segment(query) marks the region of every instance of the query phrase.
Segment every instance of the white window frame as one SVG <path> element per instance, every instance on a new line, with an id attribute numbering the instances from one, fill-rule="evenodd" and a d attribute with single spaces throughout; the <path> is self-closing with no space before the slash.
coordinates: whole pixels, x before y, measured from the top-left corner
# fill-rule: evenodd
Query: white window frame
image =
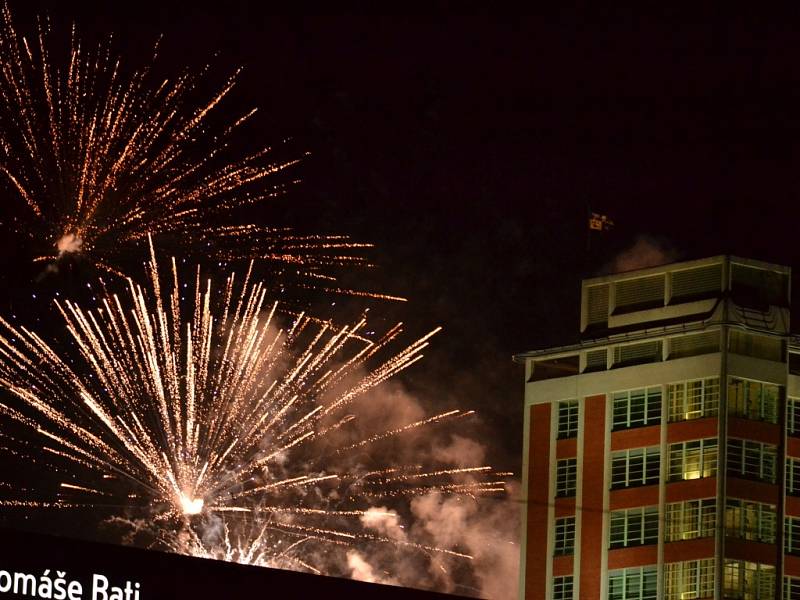
<path id="1" fill-rule="evenodd" d="M 727 598 L 747 598 L 747 600 L 773 600 L 775 593 L 775 566 L 738 560 L 726 559 L 723 568 L 723 595 Z M 744 595 L 751 590 L 755 591 L 755 595 Z"/>
<path id="2" fill-rule="evenodd" d="M 557 435 L 558 439 L 569 439 L 577 437 L 579 426 L 579 409 L 580 405 L 578 399 L 571 399 L 558 402 L 558 412 Z"/>
<path id="3" fill-rule="evenodd" d="M 772 544 L 775 544 L 777 518 L 775 505 L 772 505 L 735 498 L 727 498 L 725 512 L 725 528 L 726 536 Z"/>
<path id="4" fill-rule="evenodd" d="M 556 556 L 568 555 L 574 553 L 575 539 L 575 516 L 569 516 L 555 519 L 554 554 Z"/>
<path id="5" fill-rule="evenodd" d="M 574 583 L 572 575 L 565 575 L 567 576 L 553 577 L 553 587 L 552 600 L 572 600 L 573 598 Z"/>
<path id="6" fill-rule="evenodd" d="M 800 517 L 786 516 L 784 520 L 784 553 L 795 556 L 800 556 Z"/>
<path id="7" fill-rule="evenodd" d="M 782 392 L 782 386 L 773 383 L 731 376 L 728 380 L 728 415 L 740 418 L 769 422 L 774 424 L 778 422 L 778 409 Z M 740 403 L 731 392 L 732 388 L 736 383 L 743 383 L 744 397 Z M 767 404 L 764 396 L 765 385 L 776 389 L 776 396 Z M 751 387 L 754 383 L 758 388 L 758 397 L 755 401 L 751 399 Z"/>
<path id="8" fill-rule="evenodd" d="M 612 431 L 660 424 L 663 407 L 663 391 L 660 385 L 646 388 L 640 388 L 612 393 Z M 643 397 L 643 412 L 640 418 L 632 416 L 633 398 Z M 624 413 L 624 419 L 618 420 L 618 415 Z M 620 406 L 624 410 L 618 410 Z"/>
<path id="9" fill-rule="evenodd" d="M 668 422 L 675 422 L 717 416 L 719 408 L 720 382 L 720 377 L 696 379 L 667 384 Z M 690 396 L 690 389 L 695 390 L 699 387 L 699 396 L 695 394 Z"/>
<path id="10" fill-rule="evenodd" d="M 800 600 L 800 577 L 788 576 L 784 576 L 783 583 L 783 600 Z"/>
<path id="11" fill-rule="evenodd" d="M 755 479 L 774 484 L 776 479 L 777 448 L 775 445 L 735 438 L 730 438 L 727 443 L 727 470 L 729 475 L 746 479 Z M 733 457 L 740 459 L 741 469 L 732 468 Z"/>
<path id="12" fill-rule="evenodd" d="M 786 456 L 786 467 L 784 487 L 787 495 L 794 496 L 800 496 L 800 459 Z"/>
<path id="13" fill-rule="evenodd" d="M 570 497 L 575 496 L 577 484 L 577 458 L 567 458 L 557 460 L 556 475 L 556 497 Z"/>
<path id="14" fill-rule="evenodd" d="M 669 466 L 668 481 L 678 481 L 696 479 L 716 476 L 718 464 L 718 438 L 706 438 L 697 440 L 691 440 L 669 444 Z M 694 464 L 694 451 L 697 451 L 698 463 Z"/>
<path id="15" fill-rule="evenodd" d="M 788 397 L 786 405 L 787 403 L 786 425 L 787 435 L 794 437 L 800 437 L 800 398 Z"/>
<path id="16" fill-rule="evenodd" d="M 619 489 L 649 485 L 658 484 L 660 477 L 660 448 L 657 446 L 636 448 L 617 451 L 612 453 L 610 462 L 611 472 L 609 479 L 611 489 Z M 625 474 L 624 481 L 621 483 L 614 481 L 615 466 L 624 460 L 625 468 Z M 631 458 L 633 456 L 635 461 L 640 458 L 642 465 L 640 478 L 631 474 Z M 652 469 L 655 473 L 648 474 L 648 467 L 656 467 Z"/>
<path id="17" fill-rule="evenodd" d="M 659 521 L 658 506 L 632 508 L 625 510 L 611 512 L 609 524 L 609 549 L 646 545 L 657 544 L 659 539 Z"/>
<path id="18" fill-rule="evenodd" d="M 665 541 L 670 542 L 709 537 L 714 537 L 717 519 L 716 498 L 706 498 L 704 499 L 695 499 L 667 504 L 665 508 Z"/>
<path id="19" fill-rule="evenodd" d="M 689 599 L 713 597 L 714 593 L 715 573 L 715 558 L 669 563 L 665 564 L 664 583 L 664 600 L 685 600 Z"/>
<path id="20" fill-rule="evenodd" d="M 617 570 L 609 572 L 608 577 L 608 600 L 657 600 L 657 588 L 658 568 L 655 564 L 649 566 L 635 567 Z M 651 585 L 652 593 L 646 593 L 645 584 L 648 580 Z M 621 584 L 617 591 L 621 594 L 611 594 L 616 583 Z"/>

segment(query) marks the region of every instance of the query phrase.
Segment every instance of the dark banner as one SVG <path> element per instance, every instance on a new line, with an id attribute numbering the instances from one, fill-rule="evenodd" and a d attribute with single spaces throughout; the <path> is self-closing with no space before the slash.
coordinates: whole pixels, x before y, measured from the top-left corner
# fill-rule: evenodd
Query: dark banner
<path id="1" fill-rule="evenodd" d="M 42 598 L 58 600 L 161 600 L 214 598 L 223 600 L 257 598 L 306 599 L 318 597 L 357 599 L 388 599 L 453 600 L 454 596 L 274 569 L 241 565 L 113 545 L 96 543 L 5 529 L 0 529 L 0 600 L 23 598 Z"/>

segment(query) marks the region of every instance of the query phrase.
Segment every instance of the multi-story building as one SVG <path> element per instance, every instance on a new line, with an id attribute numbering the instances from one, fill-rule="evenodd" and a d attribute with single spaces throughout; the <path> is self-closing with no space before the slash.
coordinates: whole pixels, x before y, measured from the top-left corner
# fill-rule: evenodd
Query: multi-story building
<path id="1" fill-rule="evenodd" d="M 534 600 L 777 599 L 800 599 L 800 436 L 800 341 L 791 337 L 789 328 L 790 268 L 726 255 L 584 280 L 581 287 L 581 324 L 578 344 L 529 352 L 514 358 L 525 365 L 524 497 L 521 576 L 521 596 Z"/>

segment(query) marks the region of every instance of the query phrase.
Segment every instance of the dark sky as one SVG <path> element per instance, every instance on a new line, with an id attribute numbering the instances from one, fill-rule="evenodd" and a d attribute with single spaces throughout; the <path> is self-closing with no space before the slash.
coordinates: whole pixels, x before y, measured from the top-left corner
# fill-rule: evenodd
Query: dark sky
<path id="1" fill-rule="evenodd" d="M 354 285 L 408 296 L 408 305 L 375 305 L 373 311 L 408 322 L 413 332 L 444 325 L 424 363 L 403 376 L 407 385 L 429 399 L 480 410 L 499 465 L 518 472 L 522 430 L 522 372 L 510 359 L 514 353 L 576 340 L 580 276 L 593 273 L 640 235 L 648 235 L 682 259 L 729 252 L 792 265 L 797 255 L 800 69 L 796 29 L 788 20 L 761 21 L 730 15 L 660 15 L 654 18 L 569 16 L 544 18 L 439 16 L 395 18 L 270 16 L 261 13 L 260 3 L 223 2 L 206 9 L 170 2 L 111 2 L 85 9 L 82 3 L 32 2 L 11 2 L 20 23 L 45 10 L 57 25 L 74 21 L 89 39 L 113 32 L 120 53 L 135 66 L 147 61 L 154 39 L 164 34 L 160 63 L 166 71 L 212 61 L 220 78 L 239 65 L 246 67 L 229 106 L 235 110 L 256 106 L 261 110 L 249 129 L 254 145 L 292 138 L 291 148 L 312 153 L 297 172 L 304 182 L 262 216 L 310 231 L 340 232 L 376 244 L 373 270 L 345 277 Z M 608 214 L 618 226 L 586 252 L 586 207 Z"/>

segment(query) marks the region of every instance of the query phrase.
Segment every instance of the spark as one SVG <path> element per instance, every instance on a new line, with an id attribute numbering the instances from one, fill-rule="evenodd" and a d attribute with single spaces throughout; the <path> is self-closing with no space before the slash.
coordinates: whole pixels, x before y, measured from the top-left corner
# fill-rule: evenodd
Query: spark
<path id="1" fill-rule="evenodd" d="M 366 515 L 397 519 L 395 514 L 369 508 L 371 498 L 419 496 L 433 491 L 471 496 L 504 492 L 503 482 L 494 480 L 491 466 L 427 469 L 419 465 L 381 467 L 367 471 L 339 458 L 345 453 L 469 415 L 471 411 L 453 410 L 374 433 L 358 431 L 354 401 L 418 361 L 438 327 L 401 349 L 392 351 L 403 329 L 398 323 L 376 340 L 365 339 L 366 318 L 341 326 L 302 314 L 283 313 L 248 269 L 242 280 L 231 272 L 220 291 L 196 268 L 185 292 L 175 258 L 163 270 L 151 241 L 145 286 L 128 279 L 123 293 L 104 296 L 96 308 L 86 309 L 69 300 L 53 300 L 69 335 L 68 350 L 50 343 L 34 331 L 0 318 L 0 386 L 11 393 L 10 399 L 0 398 L 0 416 L 32 434 L 55 465 L 67 465 L 73 478 L 59 487 L 72 496 L 86 496 L 86 501 L 0 501 L 1 506 L 56 508 L 124 507 L 145 512 L 163 544 L 187 553 L 299 567 L 303 557 L 284 553 L 290 539 L 349 546 L 381 544 L 468 560 L 469 556 L 454 548 L 437 548 L 408 539 L 388 538 L 367 530 L 360 520 Z M 248 517 L 253 525 L 210 542 L 192 529 L 205 519 Z M 0 435 L 0 446 L 22 457 L 11 434 Z M 32 444 L 26 440 L 22 446 L 28 454 Z M 233 534 L 238 550 L 230 550 Z"/>
<path id="2" fill-rule="evenodd" d="M 49 273 L 68 257 L 83 259 L 101 270 L 124 278 L 126 255 L 152 235 L 180 240 L 181 250 L 223 260 L 259 259 L 273 263 L 276 273 L 291 265 L 301 287 L 317 287 L 317 282 L 337 279 L 328 269 L 356 265 L 370 266 L 358 252 L 372 246 L 340 235 L 302 235 L 285 228 L 233 223 L 239 210 L 281 196 L 298 181 L 286 179 L 301 159 L 279 160 L 268 146 L 238 157 L 231 148 L 233 135 L 253 116 L 255 109 L 225 125 L 216 126 L 217 113 L 237 84 L 240 68 L 204 97 L 208 67 L 164 79 L 154 73 L 159 51 L 156 44 L 150 64 L 127 71 L 111 48 L 110 38 L 89 49 L 73 28 L 67 54 L 54 44 L 49 19 L 40 17 L 36 31 L 28 38 L 16 29 L 7 2 L 0 8 L 0 182 L 7 194 L 5 208 L 17 202 L 24 213 L 13 229 L 33 243 L 36 263 L 49 263 Z M 328 292 L 394 300 L 394 296 L 325 285 Z"/>

